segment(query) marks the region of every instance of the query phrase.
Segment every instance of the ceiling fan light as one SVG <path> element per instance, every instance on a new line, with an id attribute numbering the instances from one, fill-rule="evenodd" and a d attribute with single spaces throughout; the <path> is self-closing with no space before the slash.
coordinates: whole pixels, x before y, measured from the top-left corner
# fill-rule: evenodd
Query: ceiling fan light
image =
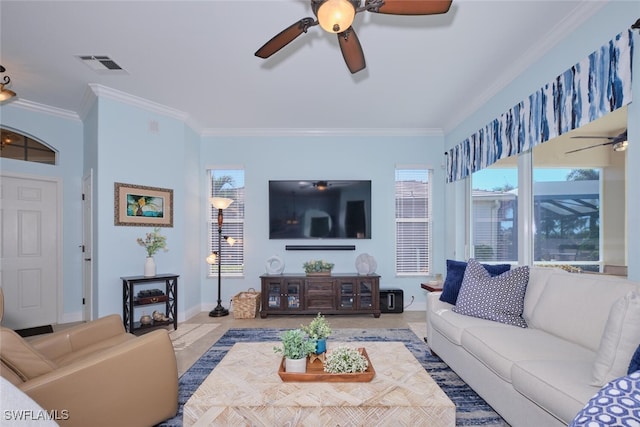
<path id="1" fill-rule="evenodd" d="M 626 139 L 625 141 L 621 141 L 613 145 L 613 150 L 617 152 L 621 152 L 626 150 L 628 146 L 628 142 Z"/>
<path id="2" fill-rule="evenodd" d="M 10 99 L 16 96 L 16 93 L 8 89 L 4 89 L 4 84 L 0 84 L 0 102 Z"/>
<path id="3" fill-rule="evenodd" d="M 325 31 L 332 33 L 339 33 L 348 29 L 351 25 L 355 16 L 355 9 L 352 3 L 347 0 L 328 0 L 321 4 L 317 11 L 317 16 L 319 24 Z"/>

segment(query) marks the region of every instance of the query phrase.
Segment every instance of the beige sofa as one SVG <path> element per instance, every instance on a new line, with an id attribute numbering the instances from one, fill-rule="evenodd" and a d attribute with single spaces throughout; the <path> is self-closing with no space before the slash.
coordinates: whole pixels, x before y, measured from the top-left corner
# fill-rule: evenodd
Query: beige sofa
<path id="1" fill-rule="evenodd" d="M 427 303 L 427 338 L 430 348 L 499 413 L 512 426 L 566 426 L 598 390 L 607 382 L 626 373 L 633 353 L 640 343 L 640 284 L 612 276 L 571 273 L 558 269 L 534 267 L 530 269 L 530 276 L 525 295 L 523 317 L 529 327 L 522 328 L 459 314 L 451 310 L 454 306 L 439 300 L 440 292 L 429 293 Z"/>
<path id="2" fill-rule="evenodd" d="M 139 337 L 126 333 L 120 315 L 110 315 L 94 321 L 27 341 L 10 329 L 0 326 L 0 375 L 36 402 L 49 413 L 53 414 L 56 422 L 62 426 L 111 426 L 120 425 L 149 427 L 175 415 L 178 403 L 178 380 L 175 354 L 166 330 L 156 330 Z M 2 318 L 2 293 L 0 287 L 0 321 Z"/>

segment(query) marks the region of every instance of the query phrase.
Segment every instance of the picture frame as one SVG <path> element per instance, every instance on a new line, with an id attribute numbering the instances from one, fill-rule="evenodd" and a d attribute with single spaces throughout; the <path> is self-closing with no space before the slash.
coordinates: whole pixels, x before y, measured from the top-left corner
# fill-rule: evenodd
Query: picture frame
<path id="1" fill-rule="evenodd" d="M 137 185 L 114 182 L 114 225 L 119 226 L 142 226 L 165 227 L 173 227 L 173 190 L 164 188 Z"/>

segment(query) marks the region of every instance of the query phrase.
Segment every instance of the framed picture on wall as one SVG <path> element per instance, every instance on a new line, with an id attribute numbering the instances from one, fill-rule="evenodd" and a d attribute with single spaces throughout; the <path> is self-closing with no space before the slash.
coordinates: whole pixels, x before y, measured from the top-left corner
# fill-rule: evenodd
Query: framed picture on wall
<path id="1" fill-rule="evenodd" d="M 165 227 L 173 227 L 173 190 L 162 188 L 119 183 L 115 182 L 115 189 L 114 214 L 114 224 L 121 226 L 142 226 Z"/>

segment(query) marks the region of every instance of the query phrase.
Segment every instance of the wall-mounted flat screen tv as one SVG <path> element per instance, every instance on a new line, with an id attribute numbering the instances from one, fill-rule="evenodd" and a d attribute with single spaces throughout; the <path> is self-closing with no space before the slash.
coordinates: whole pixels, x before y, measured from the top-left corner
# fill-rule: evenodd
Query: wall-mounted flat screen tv
<path id="1" fill-rule="evenodd" d="M 269 184 L 269 239 L 371 239 L 371 180 L 271 180 Z"/>

